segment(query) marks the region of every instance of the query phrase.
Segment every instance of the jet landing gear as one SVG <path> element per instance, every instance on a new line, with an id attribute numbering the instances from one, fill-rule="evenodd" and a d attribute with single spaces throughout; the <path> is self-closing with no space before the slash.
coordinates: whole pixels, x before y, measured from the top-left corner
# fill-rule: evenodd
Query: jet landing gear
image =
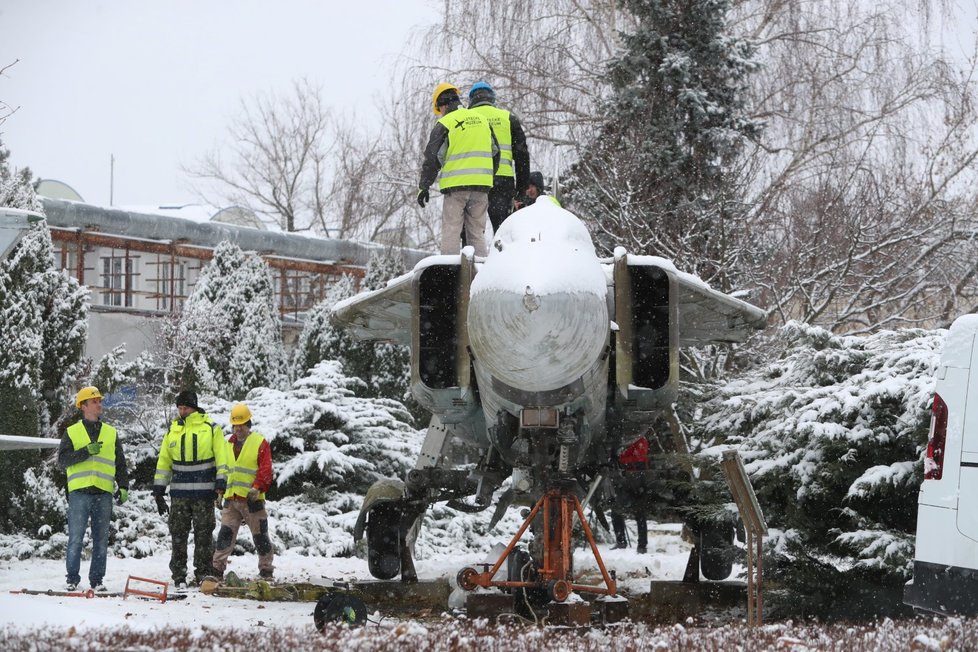
<path id="1" fill-rule="evenodd" d="M 591 604 L 580 599 L 572 600 L 574 592 L 600 595 L 601 614 L 603 622 L 614 622 L 628 615 L 621 607 L 626 604 L 617 595 L 616 581 L 606 569 L 576 494 L 569 489 L 560 488 L 547 491 L 535 505 L 514 537 L 490 570 L 487 563 L 482 573 L 472 567 L 463 568 L 457 575 L 459 585 L 463 590 L 471 592 L 478 588 L 499 588 L 520 596 L 517 601 L 522 602 L 523 592 L 549 599 L 547 607 L 549 624 L 577 625 L 591 625 Z M 603 585 L 575 584 L 573 575 L 572 538 L 573 520 L 576 514 L 603 579 Z M 532 566 L 529 556 L 515 546 L 537 518 L 543 520 L 538 536 L 542 537 L 542 565 L 525 573 L 519 568 L 523 561 Z M 470 615 L 489 616 L 512 610 L 515 600 L 507 603 L 499 600 L 500 594 L 483 593 L 469 593 L 466 600 Z M 509 559 L 509 576 L 504 580 L 492 579 Z"/>

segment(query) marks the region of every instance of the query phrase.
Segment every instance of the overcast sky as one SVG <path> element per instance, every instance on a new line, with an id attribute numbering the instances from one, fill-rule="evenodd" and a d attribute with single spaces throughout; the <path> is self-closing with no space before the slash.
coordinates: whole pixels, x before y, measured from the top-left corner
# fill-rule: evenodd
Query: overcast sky
<path id="1" fill-rule="evenodd" d="M 304 77 L 323 85 L 325 102 L 345 112 L 387 91 L 391 63 L 403 50 L 412 31 L 437 19 L 437 8 L 431 0 L 375 0 L 368 2 L 328 0 L 0 0 L 0 68 L 20 59 L 0 77 L 0 99 L 18 110 L 0 127 L 0 137 L 15 167 L 30 166 L 35 175 L 67 182 L 90 204 L 110 204 L 110 154 L 115 156 L 114 201 L 116 205 L 179 204 L 197 202 L 180 170 L 219 143 L 242 98 L 259 92 L 287 90 L 293 79 Z"/>

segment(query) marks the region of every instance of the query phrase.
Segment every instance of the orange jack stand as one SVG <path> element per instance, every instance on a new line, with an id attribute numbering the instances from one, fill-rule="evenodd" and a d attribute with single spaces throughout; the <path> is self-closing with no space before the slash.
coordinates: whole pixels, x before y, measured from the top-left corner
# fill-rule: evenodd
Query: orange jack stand
<path id="1" fill-rule="evenodd" d="M 123 596 L 124 600 L 130 595 L 137 595 L 156 599 L 163 603 L 167 602 L 167 594 L 168 582 L 161 581 L 133 576 L 128 576 Z M 162 587 L 162 591 L 149 591 L 131 587 L 131 583 L 141 583 L 139 582 L 155 585 Z"/>
<path id="2" fill-rule="evenodd" d="M 459 586 L 469 592 L 477 587 L 526 588 L 545 588 L 554 601 L 563 602 L 575 591 L 616 596 L 616 581 L 611 578 L 603 563 L 591 530 L 584 515 L 580 501 L 572 491 L 564 489 L 552 489 L 544 494 L 533 508 L 518 531 L 491 570 L 480 572 L 472 567 L 463 568 L 458 575 Z M 492 579 L 502 566 L 526 531 L 541 511 L 543 520 L 543 566 L 537 570 L 541 581 L 496 581 Z M 572 538 L 573 518 L 576 513 L 604 581 L 604 586 L 595 586 L 574 584 L 572 573 Z"/>

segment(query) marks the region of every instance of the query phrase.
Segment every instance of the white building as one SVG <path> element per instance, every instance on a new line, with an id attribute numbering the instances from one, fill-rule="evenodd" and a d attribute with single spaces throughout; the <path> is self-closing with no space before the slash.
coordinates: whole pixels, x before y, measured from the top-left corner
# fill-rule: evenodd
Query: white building
<path id="1" fill-rule="evenodd" d="M 385 250 L 385 245 L 340 240 L 265 230 L 249 211 L 238 208 L 220 210 L 206 220 L 105 208 L 68 200 L 41 197 L 59 264 L 92 291 L 89 338 L 85 355 L 97 359 L 123 342 L 130 357 L 154 346 L 160 320 L 179 311 L 216 246 L 226 239 L 245 250 L 258 253 L 270 266 L 276 280 L 276 294 L 287 344 L 299 334 L 304 313 L 324 297 L 327 286 L 347 273 L 361 279 L 372 253 Z M 430 252 L 401 248 L 406 265 L 411 266 Z M 159 212 L 186 213 L 185 207 L 163 208 Z"/>

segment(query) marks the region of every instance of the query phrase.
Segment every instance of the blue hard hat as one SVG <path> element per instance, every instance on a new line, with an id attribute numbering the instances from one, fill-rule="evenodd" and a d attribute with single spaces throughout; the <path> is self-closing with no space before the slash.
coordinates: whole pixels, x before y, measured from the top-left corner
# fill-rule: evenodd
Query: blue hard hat
<path id="1" fill-rule="evenodd" d="M 494 91 L 488 83 L 484 82 L 477 82 L 470 88 L 469 95 L 470 98 L 477 92 L 481 90 L 485 90 L 494 95 Z"/>

